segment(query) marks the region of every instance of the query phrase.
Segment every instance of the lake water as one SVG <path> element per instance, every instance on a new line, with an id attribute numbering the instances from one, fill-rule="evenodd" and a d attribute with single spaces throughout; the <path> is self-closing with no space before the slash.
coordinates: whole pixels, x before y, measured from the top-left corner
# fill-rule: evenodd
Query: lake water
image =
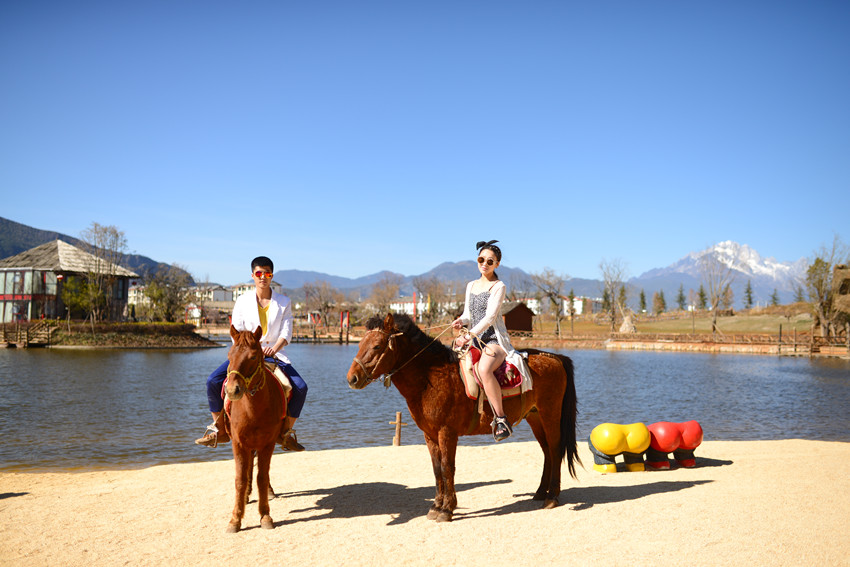
<path id="1" fill-rule="evenodd" d="M 0 470 L 34 470 L 132 468 L 165 463 L 194 462 L 232 458 L 229 444 L 212 450 L 192 444 L 210 421 L 205 392 L 205 376 L 226 358 L 226 348 L 194 350 L 114 350 L 0 349 Z M 579 407 L 578 439 L 585 440 L 594 426 L 605 421 L 620 423 L 699 420 L 708 440 L 754 440 L 794 438 L 850 441 L 850 362 L 843 360 L 676 353 L 584 351 L 562 351 L 574 360 Z M 374 383 L 361 392 L 349 389 L 344 378 L 358 345 L 292 344 L 286 350 L 311 389 L 297 429 L 300 441 L 311 450 L 390 445 L 393 437 L 395 412 L 403 411 L 402 444 L 425 444 L 398 391 Z M 491 436 L 462 437 L 461 444 L 492 444 Z M 524 423 L 516 428 L 515 439 L 534 440 L 529 427 Z"/>

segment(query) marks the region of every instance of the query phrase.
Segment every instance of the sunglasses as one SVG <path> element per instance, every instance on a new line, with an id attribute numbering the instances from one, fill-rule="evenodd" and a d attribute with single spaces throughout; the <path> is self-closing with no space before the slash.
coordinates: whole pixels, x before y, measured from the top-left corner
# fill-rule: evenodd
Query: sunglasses
<path id="1" fill-rule="evenodd" d="M 486 259 L 482 257 L 478 257 L 480 258 L 477 258 L 478 264 L 483 264 L 486 262 L 487 266 L 491 266 L 495 264 L 495 262 L 492 258 L 488 258 Z"/>
<path id="2" fill-rule="evenodd" d="M 266 278 L 271 279 L 273 275 L 273 273 L 260 271 L 259 270 L 254 272 L 254 276 L 259 279 L 261 279 Z"/>

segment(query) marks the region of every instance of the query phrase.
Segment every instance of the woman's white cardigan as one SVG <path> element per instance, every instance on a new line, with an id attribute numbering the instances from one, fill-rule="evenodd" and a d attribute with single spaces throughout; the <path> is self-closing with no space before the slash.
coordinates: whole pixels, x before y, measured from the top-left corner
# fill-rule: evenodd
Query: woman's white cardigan
<path id="1" fill-rule="evenodd" d="M 489 290 L 489 296 L 485 315 L 477 325 L 469 330 L 473 337 L 479 336 L 492 325 L 495 331 L 495 335 L 499 345 L 508 353 L 506 359 L 520 370 L 523 377 L 521 389 L 522 392 L 532 389 L 532 379 L 525 359 L 528 355 L 519 352 L 514 349 L 510 341 L 509 335 L 501 315 L 501 308 L 506 295 L 506 285 L 499 279 Z M 471 313 L 470 309 L 472 290 L 475 281 L 467 283 L 464 310 L 459 319 L 468 327 L 471 323 Z"/>

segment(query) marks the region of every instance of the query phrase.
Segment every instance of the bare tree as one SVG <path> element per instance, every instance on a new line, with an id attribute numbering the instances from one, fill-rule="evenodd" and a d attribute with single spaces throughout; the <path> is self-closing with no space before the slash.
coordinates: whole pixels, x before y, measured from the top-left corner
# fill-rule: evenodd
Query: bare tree
<path id="1" fill-rule="evenodd" d="M 603 259 L 599 266 L 602 275 L 603 285 L 603 297 L 607 296 L 609 300 L 609 306 L 611 321 L 611 332 L 615 332 L 618 310 L 624 317 L 626 308 L 625 301 L 626 294 L 619 295 L 618 292 L 623 285 L 627 276 L 627 267 L 621 259 L 617 258 L 609 261 Z"/>
<path id="2" fill-rule="evenodd" d="M 105 226 L 93 221 L 90 226 L 80 234 L 85 249 L 94 259 L 87 268 L 87 281 L 84 287 L 86 294 L 85 302 L 93 323 L 104 318 L 115 317 L 113 302 L 113 289 L 116 279 L 115 267 L 120 265 L 125 258 L 127 247 L 127 241 L 124 232 L 113 226 Z"/>
<path id="3" fill-rule="evenodd" d="M 712 334 L 716 335 L 719 331 L 717 324 L 719 306 L 726 295 L 735 275 L 734 260 L 725 263 L 715 248 L 711 246 L 699 259 L 698 264 L 700 273 L 708 295 L 708 305 L 712 312 Z"/>
<path id="4" fill-rule="evenodd" d="M 304 283 L 303 290 L 305 294 L 305 304 L 309 312 L 319 312 L 325 327 L 330 327 L 330 313 L 336 309 L 340 303 L 344 302 L 344 295 L 329 283 L 325 281 L 316 281 L 312 283 Z"/>
<path id="5" fill-rule="evenodd" d="M 510 285 L 507 295 L 508 301 L 525 301 L 529 299 L 535 286 L 531 278 L 523 274 L 515 272 L 510 275 Z"/>
<path id="6" fill-rule="evenodd" d="M 547 267 L 543 272 L 537 273 L 531 275 L 531 280 L 533 284 L 543 296 L 548 300 L 554 314 L 556 325 L 557 336 L 561 339 L 561 329 L 560 322 L 563 317 L 562 303 L 563 299 L 563 288 L 567 277 L 555 273 L 552 269 Z"/>
<path id="7" fill-rule="evenodd" d="M 387 274 L 378 282 L 374 285 L 370 296 L 370 300 L 377 314 L 384 314 L 389 312 L 391 304 L 398 298 L 400 287 L 402 283 L 402 277 L 396 274 Z"/>
<path id="8" fill-rule="evenodd" d="M 430 326 L 441 317 L 443 310 L 442 308 L 446 294 L 446 285 L 434 275 L 428 277 L 420 276 L 413 279 L 413 286 L 419 296 L 420 300 L 424 300 L 426 307 L 422 311 L 422 318 L 426 325 Z"/>
<path id="9" fill-rule="evenodd" d="M 834 284 L 834 272 L 836 266 L 850 264 L 850 250 L 841 240 L 839 236 L 835 234 L 831 247 L 823 246 L 815 254 L 806 273 L 806 286 L 810 303 L 814 312 L 815 322 L 819 328 L 823 337 L 832 336 L 836 331 L 836 323 L 841 313 L 835 306 L 836 290 Z"/>

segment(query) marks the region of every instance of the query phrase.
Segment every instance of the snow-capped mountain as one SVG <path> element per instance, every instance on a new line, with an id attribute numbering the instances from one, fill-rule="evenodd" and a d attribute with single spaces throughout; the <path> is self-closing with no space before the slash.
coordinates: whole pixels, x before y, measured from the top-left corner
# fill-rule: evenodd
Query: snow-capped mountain
<path id="1" fill-rule="evenodd" d="M 700 266 L 701 259 L 708 254 L 714 254 L 718 260 L 732 269 L 733 279 L 731 285 L 735 298 L 735 303 L 739 308 L 743 303 L 744 291 L 748 282 L 752 285 L 754 302 L 758 304 L 767 304 L 775 289 L 782 303 L 791 302 L 798 287 L 803 283 L 808 263 L 806 259 L 802 258 L 794 262 L 780 262 L 773 258 L 764 258 L 756 251 L 749 246 L 731 241 L 725 241 L 698 252 L 692 252 L 666 268 L 654 269 L 630 280 L 630 284 L 647 292 L 663 290 L 669 306 L 681 284 L 686 294 L 691 289 L 698 289 L 702 278 Z"/>

